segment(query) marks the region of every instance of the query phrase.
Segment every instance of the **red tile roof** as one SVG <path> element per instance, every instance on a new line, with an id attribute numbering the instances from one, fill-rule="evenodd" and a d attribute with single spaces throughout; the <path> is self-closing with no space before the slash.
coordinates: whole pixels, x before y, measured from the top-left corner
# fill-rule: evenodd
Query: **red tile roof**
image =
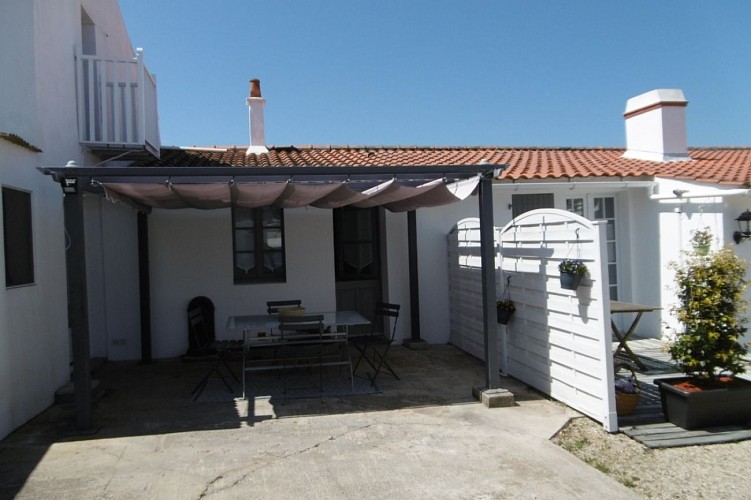
<path id="1" fill-rule="evenodd" d="M 490 147 L 344 146 L 296 146 L 278 147 L 270 146 L 268 153 L 246 155 L 246 147 L 210 148 L 163 148 L 159 159 L 137 161 L 137 165 L 166 167 L 175 166 L 227 167 L 258 166 L 381 166 L 454 165 L 477 164 L 484 160 L 491 164 L 508 164 L 508 168 L 498 179 L 512 181 L 536 179 L 543 180 L 596 177 L 624 178 L 663 177 L 751 188 L 751 148 L 697 148 L 688 150 L 692 161 L 668 162 L 655 162 L 622 158 L 623 149 L 609 148 Z"/>

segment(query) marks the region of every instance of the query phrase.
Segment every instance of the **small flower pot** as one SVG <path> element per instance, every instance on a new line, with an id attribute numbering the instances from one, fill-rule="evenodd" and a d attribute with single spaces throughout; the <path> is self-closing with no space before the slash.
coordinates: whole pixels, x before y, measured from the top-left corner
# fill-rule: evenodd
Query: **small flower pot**
<path id="1" fill-rule="evenodd" d="M 513 310 L 505 309 L 497 309 L 497 322 L 504 325 L 508 324 L 514 312 Z"/>
<path id="2" fill-rule="evenodd" d="M 569 290 L 576 290 L 579 286 L 582 279 L 582 275 L 573 274 L 562 272 L 560 275 L 560 285 L 562 289 Z"/>

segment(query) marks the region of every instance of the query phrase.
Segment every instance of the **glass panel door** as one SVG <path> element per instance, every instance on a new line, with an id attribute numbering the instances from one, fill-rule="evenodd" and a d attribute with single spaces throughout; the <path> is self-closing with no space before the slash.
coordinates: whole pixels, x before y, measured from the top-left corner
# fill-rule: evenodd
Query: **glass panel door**
<path id="1" fill-rule="evenodd" d="M 607 251 L 607 267 L 610 297 L 611 300 L 618 300 L 618 269 L 616 227 L 615 197 L 592 197 L 592 220 L 605 221 L 606 227 L 605 235 Z"/>
<path id="2" fill-rule="evenodd" d="M 609 288 L 609 295 L 611 300 L 618 300 L 619 266 L 617 247 L 617 229 L 616 205 L 614 196 L 598 196 L 588 195 L 589 203 L 585 203 L 585 198 L 570 198 L 566 199 L 566 208 L 567 210 L 595 221 L 604 221 L 606 225 L 605 238 L 607 253 L 607 269 Z"/>

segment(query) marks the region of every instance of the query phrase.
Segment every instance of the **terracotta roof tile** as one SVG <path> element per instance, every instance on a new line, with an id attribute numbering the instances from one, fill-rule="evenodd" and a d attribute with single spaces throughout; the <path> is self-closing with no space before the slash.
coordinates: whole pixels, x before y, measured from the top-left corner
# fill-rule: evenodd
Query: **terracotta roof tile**
<path id="1" fill-rule="evenodd" d="M 692 161 L 670 162 L 654 162 L 622 158 L 623 149 L 615 148 L 484 147 L 352 146 L 270 146 L 268 153 L 246 155 L 246 147 L 176 149 L 162 148 L 160 159 L 138 161 L 138 166 L 181 166 L 222 167 L 259 166 L 270 167 L 301 166 L 305 167 L 328 166 L 428 166 L 477 164 L 485 160 L 492 164 L 508 164 L 509 168 L 501 174 L 500 179 L 509 181 L 532 180 L 546 180 L 593 177 L 627 178 L 642 177 L 664 177 L 744 187 L 751 187 L 751 148 L 694 148 L 689 150 Z"/>

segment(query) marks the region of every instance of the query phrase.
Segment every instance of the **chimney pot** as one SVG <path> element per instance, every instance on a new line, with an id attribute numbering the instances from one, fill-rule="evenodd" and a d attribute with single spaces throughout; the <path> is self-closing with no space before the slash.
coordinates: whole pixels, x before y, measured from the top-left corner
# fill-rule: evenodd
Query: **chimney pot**
<path id="1" fill-rule="evenodd" d="M 258 98 L 262 97 L 261 93 L 260 80 L 258 79 L 253 79 L 251 80 L 250 81 L 250 97 L 256 97 Z"/>
<path id="2" fill-rule="evenodd" d="M 250 97 L 246 98 L 246 103 L 249 109 L 250 145 L 245 155 L 268 153 L 265 142 L 264 108 L 266 100 L 261 97 L 260 79 L 252 79 L 250 82 Z"/>

